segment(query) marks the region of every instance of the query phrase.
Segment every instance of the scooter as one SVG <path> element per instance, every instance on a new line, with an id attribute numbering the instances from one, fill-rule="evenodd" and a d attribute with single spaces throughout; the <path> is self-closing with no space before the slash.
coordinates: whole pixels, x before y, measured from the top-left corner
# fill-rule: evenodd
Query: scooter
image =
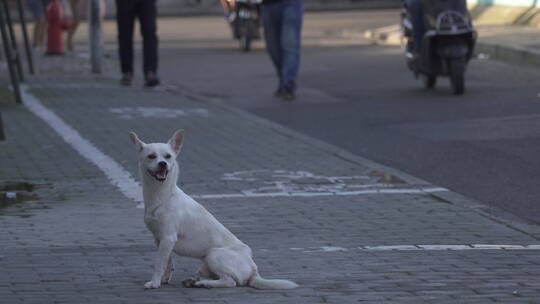
<path id="1" fill-rule="evenodd" d="M 262 0 L 234 0 L 236 1 L 227 0 L 228 3 L 234 2 L 231 8 L 232 13 L 228 20 L 231 26 L 233 33 L 233 37 L 239 41 L 240 45 L 240 49 L 244 52 L 250 52 L 252 41 L 261 38 L 261 17 L 260 13 Z"/>
<path id="2" fill-rule="evenodd" d="M 421 50 L 416 50 L 413 31 L 413 23 L 408 8 L 404 6 L 401 25 L 405 39 L 405 52 L 409 69 L 418 77 L 422 78 L 426 88 L 435 88 L 437 77 L 444 76 L 449 77 L 454 95 L 462 95 L 465 91 L 465 73 L 468 63 L 473 56 L 477 35 L 468 12 L 465 0 L 422 0 L 425 31 L 421 43 Z"/>

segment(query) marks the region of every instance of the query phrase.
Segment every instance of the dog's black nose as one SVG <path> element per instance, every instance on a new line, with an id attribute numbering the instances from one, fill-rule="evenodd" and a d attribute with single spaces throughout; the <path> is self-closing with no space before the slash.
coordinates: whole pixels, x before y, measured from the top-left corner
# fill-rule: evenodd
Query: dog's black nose
<path id="1" fill-rule="evenodd" d="M 159 167 L 166 167 L 167 165 L 168 164 L 164 161 L 160 161 L 158 164 Z"/>

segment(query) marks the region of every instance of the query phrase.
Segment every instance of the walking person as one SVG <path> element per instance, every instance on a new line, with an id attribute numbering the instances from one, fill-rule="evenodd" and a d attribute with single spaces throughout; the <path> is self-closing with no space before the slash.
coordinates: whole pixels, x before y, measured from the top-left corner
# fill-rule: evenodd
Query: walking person
<path id="1" fill-rule="evenodd" d="M 34 17 L 33 40 L 31 45 L 35 48 L 39 48 L 44 46 L 46 35 L 46 29 L 47 25 L 46 14 L 47 8 L 51 1 L 52 0 L 27 0 L 27 4 L 32 13 Z"/>
<path id="2" fill-rule="evenodd" d="M 119 53 L 122 73 L 121 84 L 127 86 L 132 85 L 133 75 L 133 64 L 134 56 L 133 45 L 134 23 L 137 17 L 139 21 L 141 34 L 143 39 L 143 70 L 145 81 L 145 86 L 152 87 L 159 85 L 160 81 L 157 75 L 158 59 L 157 15 L 156 0 L 116 0 Z"/>
<path id="3" fill-rule="evenodd" d="M 424 16 L 423 12 L 424 8 L 421 0 L 404 0 L 408 14 L 410 15 L 413 28 L 413 38 L 415 50 L 419 54 L 421 49 L 422 44 L 422 40 L 425 32 Z"/>
<path id="4" fill-rule="evenodd" d="M 66 46 L 69 51 L 74 51 L 74 47 L 73 40 L 78 28 L 81 21 L 87 17 L 89 3 L 87 2 L 92 0 L 69 0 L 70 5 L 72 14 L 72 22 L 70 26 L 67 31 L 67 35 Z M 99 0 L 100 8 L 100 18 L 103 22 L 106 12 L 106 0 Z"/>
<path id="5" fill-rule="evenodd" d="M 263 24 L 265 36 L 266 48 L 275 67 L 279 78 L 279 85 L 274 95 L 289 101 L 294 100 L 297 86 L 296 81 L 300 64 L 301 34 L 304 7 L 303 0 L 263 0 L 262 9 Z"/>

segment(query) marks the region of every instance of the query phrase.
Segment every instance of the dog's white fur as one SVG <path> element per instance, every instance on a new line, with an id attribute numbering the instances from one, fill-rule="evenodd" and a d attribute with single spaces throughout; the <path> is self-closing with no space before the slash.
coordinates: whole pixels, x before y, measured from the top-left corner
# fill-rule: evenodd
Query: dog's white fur
<path id="1" fill-rule="evenodd" d="M 158 143 L 146 144 L 140 140 L 136 134 L 131 132 L 130 137 L 135 146 L 138 153 L 139 171 L 142 179 L 145 210 L 144 222 L 153 235 L 158 248 L 152 279 L 145 284 L 145 288 L 159 288 L 162 283 L 166 284 L 171 280 L 173 269 L 171 255 L 173 251 L 181 256 L 186 256 L 200 259 L 203 263 L 196 278 L 183 281 L 185 287 L 225 287 L 248 286 L 260 289 L 289 289 L 297 287 L 296 283 L 286 280 L 267 280 L 260 277 L 256 265 L 253 260 L 251 249 L 237 238 L 201 205 L 177 187 L 177 181 L 179 170 L 176 158 L 182 147 L 184 136 L 184 130 L 178 130 L 167 143 Z"/>

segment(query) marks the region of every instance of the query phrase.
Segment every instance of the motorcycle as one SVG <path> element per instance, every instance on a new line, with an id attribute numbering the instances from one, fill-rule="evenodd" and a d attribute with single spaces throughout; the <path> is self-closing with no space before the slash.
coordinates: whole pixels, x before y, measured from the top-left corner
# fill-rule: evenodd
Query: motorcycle
<path id="1" fill-rule="evenodd" d="M 260 13 L 262 0 L 234 0 L 236 1 L 226 0 L 230 4 L 231 15 L 227 18 L 229 23 L 230 23 L 233 34 L 233 38 L 238 40 L 240 44 L 240 49 L 244 52 L 250 52 L 252 41 L 261 38 L 261 17 Z"/>
<path id="2" fill-rule="evenodd" d="M 435 88 L 438 76 L 445 76 L 450 78 L 450 84 L 455 95 L 462 95 L 465 91 L 465 73 L 468 63 L 473 56 L 474 48 L 477 37 L 477 33 L 473 25 L 464 0 L 422 0 L 425 31 L 421 43 L 420 51 L 415 48 L 413 23 L 410 15 L 410 11 L 405 4 L 402 16 L 402 29 L 405 40 L 405 52 L 409 69 L 413 71 L 416 77 L 421 77 L 426 88 Z"/>

